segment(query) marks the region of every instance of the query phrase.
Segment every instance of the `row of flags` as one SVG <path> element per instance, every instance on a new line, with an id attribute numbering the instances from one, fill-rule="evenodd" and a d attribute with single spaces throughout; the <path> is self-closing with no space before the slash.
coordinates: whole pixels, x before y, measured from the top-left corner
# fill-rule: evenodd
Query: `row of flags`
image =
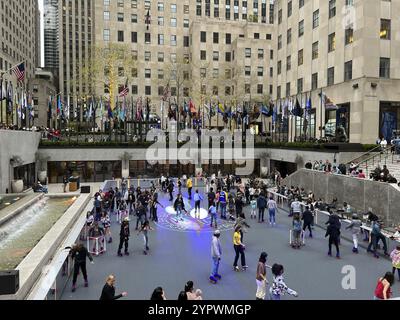
<path id="1" fill-rule="evenodd" d="M 150 116 L 150 105 L 148 100 L 143 101 L 142 97 L 128 99 L 127 94 L 120 94 L 115 102 L 115 107 L 112 108 L 110 100 L 102 97 L 98 98 L 92 98 L 90 97 L 83 101 L 81 101 L 76 97 L 67 97 L 65 101 L 60 94 L 56 96 L 52 95 L 48 96 L 48 115 L 50 119 L 60 119 L 69 120 L 77 119 L 82 110 L 81 118 L 85 121 L 89 122 L 99 118 L 103 121 L 106 120 L 116 120 L 118 119 L 122 121 L 148 121 Z"/>
<path id="2" fill-rule="evenodd" d="M 34 100 L 31 92 L 26 90 L 21 87 L 14 88 L 12 82 L 5 82 L 0 77 L 0 101 L 1 105 L 5 100 L 6 108 L 6 113 L 10 115 L 15 111 L 20 119 L 25 120 L 27 114 L 30 120 L 34 118 Z"/>

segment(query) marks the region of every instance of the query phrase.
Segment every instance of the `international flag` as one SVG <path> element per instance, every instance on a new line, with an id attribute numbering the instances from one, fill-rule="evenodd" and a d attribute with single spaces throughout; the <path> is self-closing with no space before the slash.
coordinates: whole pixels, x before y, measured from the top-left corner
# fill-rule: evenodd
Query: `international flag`
<path id="1" fill-rule="evenodd" d="M 113 114 L 111 106 L 111 103 L 109 99 L 108 104 L 108 112 L 107 116 L 108 114 L 108 119 L 112 119 L 113 118 Z"/>
<path id="2" fill-rule="evenodd" d="M 305 109 L 305 113 L 304 115 L 305 119 L 310 120 L 312 107 L 312 102 L 311 95 L 310 93 L 310 97 L 307 99 Z"/>
<path id="3" fill-rule="evenodd" d="M 269 115 L 269 110 L 267 106 L 263 105 L 262 108 L 262 115 L 266 116 L 267 118 Z"/>
<path id="4" fill-rule="evenodd" d="M 193 115 L 197 113 L 197 111 L 195 105 L 191 99 L 189 102 L 189 106 L 190 114 Z"/>
<path id="5" fill-rule="evenodd" d="M 139 97 L 136 104 L 136 120 L 139 121 L 143 121 L 143 106 L 142 97 Z"/>
<path id="6" fill-rule="evenodd" d="M 13 107 L 13 87 L 11 82 L 9 82 L 7 86 L 6 100 L 7 102 L 7 113 L 10 114 L 12 113 Z"/>
<path id="7" fill-rule="evenodd" d="M 295 106 L 293 110 L 293 115 L 297 117 L 302 117 L 303 115 L 303 109 L 302 109 L 300 104 L 298 98 L 296 98 L 296 102 Z"/>
<path id="8" fill-rule="evenodd" d="M 0 78 L 0 102 L 4 100 L 5 98 L 6 100 L 6 94 L 3 87 L 3 80 L 4 79 Z"/>
<path id="9" fill-rule="evenodd" d="M 126 97 L 128 95 L 129 91 L 128 85 L 128 81 L 127 81 L 124 87 L 123 87 L 119 93 L 119 97 L 122 98 Z"/>
<path id="10" fill-rule="evenodd" d="M 24 62 L 18 65 L 14 68 L 13 67 L 12 71 L 16 76 L 19 82 L 23 82 L 25 78 L 25 64 Z"/>
<path id="11" fill-rule="evenodd" d="M 220 103 L 218 105 L 218 111 L 217 109 L 218 113 L 219 113 L 223 115 L 224 113 L 225 115 L 225 106 Z"/>
<path id="12" fill-rule="evenodd" d="M 326 111 L 327 110 L 337 110 L 340 108 L 323 92 L 322 91 L 319 95 L 322 100 L 323 104 L 324 103 Z"/>

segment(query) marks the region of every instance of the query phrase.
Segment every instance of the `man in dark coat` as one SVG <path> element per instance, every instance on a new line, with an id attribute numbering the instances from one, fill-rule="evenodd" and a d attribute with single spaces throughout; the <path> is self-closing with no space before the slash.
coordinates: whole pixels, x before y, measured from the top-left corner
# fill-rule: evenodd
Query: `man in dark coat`
<path id="1" fill-rule="evenodd" d="M 128 243 L 130 235 L 129 222 L 129 218 L 124 218 L 126 219 L 122 222 L 120 232 L 120 241 L 118 251 L 118 256 L 121 257 L 123 256 L 121 252 L 123 245 L 125 246 L 125 255 L 129 255 L 128 248 Z"/>
<path id="2" fill-rule="evenodd" d="M 311 227 L 313 223 L 313 218 L 314 220 L 313 214 L 310 210 L 309 206 L 306 206 L 306 210 L 303 212 L 302 217 L 303 222 L 304 220 L 303 227 L 303 231 L 305 231 L 308 227 L 310 239 L 311 237 L 312 239 L 312 229 Z"/>
<path id="3" fill-rule="evenodd" d="M 105 284 L 102 290 L 102 292 L 101 296 L 99 300 L 103 300 L 107 301 L 120 299 L 121 297 L 125 297 L 127 296 L 127 292 L 123 292 L 120 294 L 116 296 L 115 293 L 115 276 L 113 275 L 111 275 L 107 277 L 106 284 Z"/>

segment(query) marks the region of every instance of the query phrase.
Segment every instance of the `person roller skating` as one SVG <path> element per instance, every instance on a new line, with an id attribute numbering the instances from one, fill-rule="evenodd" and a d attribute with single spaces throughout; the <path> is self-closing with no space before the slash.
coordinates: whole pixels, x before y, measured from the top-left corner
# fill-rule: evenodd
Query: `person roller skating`
<path id="1" fill-rule="evenodd" d="M 209 279 L 211 283 L 217 284 L 218 281 L 222 278 L 220 274 L 218 273 L 219 271 L 219 267 L 221 259 L 222 252 L 220 240 L 219 241 L 220 235 L 220 231 L 216 230 L 214 233 L 212 240 L 211 247 L 212 267 L 212 269 L 211 274 Z"/>

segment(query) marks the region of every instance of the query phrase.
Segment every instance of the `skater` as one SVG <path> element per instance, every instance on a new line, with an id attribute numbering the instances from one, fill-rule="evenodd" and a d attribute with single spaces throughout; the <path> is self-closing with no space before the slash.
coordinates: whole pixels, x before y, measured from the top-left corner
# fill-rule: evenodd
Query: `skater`
<path id="1" fill-rule="evenodd" d="M 259 210 L 258 223 L 263 223 L 264 221 L 264 217 L 265 209 L 267 205 L 267 201 L 265 197 L 263 192 L 261 192 L 257 200 L 257 206 Z"/>
<path id="2" fill-rule="evenodd" d="M 309 237 L 311 238 L 313 237 L 312 232 L 313 218 L 314 220 L 313 214 L 310 210 L 310 207 L 306 205 L 305 210 L 302 215 L 303 225 L 303 232 L 305 232 L 308 227 L 309 233 Z"/>
<path id="3" fill-rule="evenodd" d="M 88 287 L 88 281 L 86 265 L 86 258 L 88 258 L 93 265 L 94 263 L 93 258 L 86 248 L 81 244 L 75 244 L 72 248 L 70 252 L 71 257 L 74 261 L 74 269 L 72 285 L 72 292 L 76 292 L 76 286 L 77 278 L 79 271 L 79 269 L 81 269 L 84 279 L 85 283 L 85 287 Z"/>
<path id="4" fill-rule="evenodd" d="M 400 245 L 397 245 L 395 249 L 391 252 L 390 256 L 392 260 L 392 268 L 393 266 L 392 272 L 394 276 L 397 269 L 398 276 L 398 280 L 400 281 Z"/>
<path id="5" fill-rule="evenodd" d="M 180 178 L 179 177 L 177 183 L 178 189 L 178 193 L 181 194 L 182 192 L 181 193 L 182 188 L 181 190 L 182 186 L 182 182 Z"/>
<path id="6" fill-rule="evenodd" d="M 243 272 L 244 271 L 249 267 L 246 265 L 245 254 L 244 249 L 245 251 L 245 246 L 241 241 L 242 236 L 241 233 L 241 227 L 237 226 L 234 233 L 233 240 L 234 247 L 235 253 L 235 257 L 233 266 L 235 271 L 239 271 L 238 263 L 239 257 L 240 256 L 241 258 L 241 262 Z"/>
<path id="7" fill-rule="evenodd" d="M 327 229 L 325 237 L 329 237 L 329 247 L 328 256 L 332 256 L 332 244 L 334 244 L 336 248 L 336 259 L 340 259 L 339 243 L 340 231 L 340 223 L 339 221 L 339 225 L 336 223 L 329 223 Z"/>
<path id="8" fill-rule="evenodd" d="M 128 244 L 130 235 L 129 224 L 129 218 L 125 218 L 125 219 L 121 225 L 120 234 L 120 241 L 118 249 L 118 256 L 121 257 L 123 256 L 121 252 L 123 245 L 125 246 L 125 255 L 129 256 L 128 248 Z"/>
<path id="9" fill-rule="evenodd" d="M 234 228 L 239 227 L 240 227 L 240 234 L 241 236 L 240 241 L 243 242 L 244 234 L 245 233 L 247 233 L 247 228 L 250 228 L 250 226 L 251 225 L 247 224 L 246 219 L 244 213 L 243 213 L 236 219 Z"/>
<path id="10" fill-rule="evenodd" d="M 186 213 L 184 202 L 181 194 L 178 194 L 178 196 L 174 203 L 174 209 L 176 212 L 177 223 L 179 220 L 184 221 L 182 213 L 182 211 L 185 211 Z"/>
<path id="11" fill-rule="evenodd" d="M 107 212 L 105 212 L 107 211 L 103 212 L 103 216 L 102 217 L 101 222 L 103 225 L 104 230 L 106 239 L 106 241 L 108 236 L 108 243 L 112 243 L 111 223 L 111 220 Z"/>
<path id="12" fill-rule="evenodd" d="M 153 222 L 158 222 L 158 216 L 157 209 L 157 205 L 160 205 L 163 209 L 164 207 L 158 200 L 158 196 L 157 192 L 154 192 L 149 203 L 150 209 L 150 220 L 151 218 Z"/>
<path id="13" fill-rule="evenodd" d="M 227 193 L 225 189 L 219 192 L 218 202 L 220 210 L 221 218 L 222 219 L 226 220 L 226 211 L 227 197 Z"/>
<path id="14" fill-rule="evenodd" d="M 169 183 L 167 188 L 169 193 L 170 197 L 169 201 L 172 202 L 173 200 L 174 185 L 172 179 Z"/>
<path id="15" fill-rule="evenodd" d="M 93 239 L 94 240 L 92 252 L 96 254 L 96 255 L 99 253 L 103 254 L 104 252 L 105 233 L 104 229 L 99 226 L 98 222 L 94 222 L 89 232 L 89 237 Z M 96 238 L 100 243 L 100 247 L 101 245 L 99 252 L 97 251 L 96 244 Z"/>
<path id="16" fill-rule="evenodd" d="M 214 203 L 213 202 L 209 209 L 209 213 L 211 217 L 210 227 L 212 228 L 213 224 L 214 221 L 214 225 L 217 230 L 217 211 L 216 207 Z"/>
<path id="17" fill-rule="evenodd" d="M 210 191 L 207 196 L 208 198 L 208 206 L 209 208 L 214 204 L 215 206 L 215 202 L 216 196 L 213 188 L 211 188 Z"/>
<path id="18" fill-rule="evenodd" d="M 359 253 L 358 248 L 358 237 L 361 232 L 362 221 L 359 218 L 357 214 L 353 214 L 351 224 L 345 229 L 350 229 L 352 233 L 353 244 L 353 248 L 352 252 L 357 254 Z"/>
<path id="19" fill-rule="evenodd" d="M 257 201 L 253 195 L 250 202 L 251 210 L 251 219 L 256 219 L 257 215 L 256 211 L 257 209 Z"/>
<path id="20" fill-rule="evenodd" d="M 193 183 L 191 178 L 189 177 L 187 180 L 186 187 L 187 185 L 188 192 L 188 196 L 189 200 L 192 200 L 192 193 Z"/>
<path id="21" fill-rule="evenodd" d="M 228 196 L 228 199 L 227 208 L 229 216 L 228 215 L 228 220 L 234 220 L 235 210 L 236 206 L 235 205 L 235 200 L 234 195 L 230 193 Z"/>
<path id="22" fill-rule="evenodd" d="M 299 201 L 298 197 L 295 197 L 295 199 L 291 204 L 290 209 L 291 207 L 291 213 L 290 211 L 289 217 L 293 217 L 294 214 L 299 213 L 297 214 L 301 215 L 301 203 Z"/>
<path id="23" fill-rule="evenodd" d="M 383 244 L 384 256 L 389 256 L 388 251 L 387 244 L 385 236 L 382 234 L 381 230 L 381 226 L 379 222 L 375 220 L 372 224 L 372 228 L 370 236 L 371 238 L 370 243 L 367 249 L 367 252 L 371 252 L 371 246 L 373 246 L 373 253 L 375 258 L 379 258 L 379 256 L 377 253 L 377 248 L 379 240 L 382 240 Z"/>
<path id="24" fill-rule="evenodd" d="M 210 281 L 215 284 L 216 284 L 218 280 L 221 280 L 221 276 L 219 273 L 219 267 L 221 259 L 222 252 L 220 240 L 220 231 L 216 230 L 214 233 L 212 240 L 211 247 L 212 267 L 212 271 L 210 277 Z"/>
<path id="25" fill-rule="evenodd" d="M 129 215 L 132 215 L 132 211 L 133 213 L 135 209 L 135 204 L 136 200 L 135 195 L 132 189 L 129 189 L 128 194 L 127 200 L 127 204 Z"/>
<path id="26" fill-rule="evenodd" d="M 140 225 L 144 224 L 145 221 L 147 221 L 146 214 L 146 207 L 139 201 L 136 206 L 136 217 L 137 215 L 136 224 L 135 230 L 138 230 L 139 226 Z"/>
<path id="27" fill-rule="evenodd" d="M 203 199 L 201 195 L 199 194 L 199 190 L 196 190 L 195 195 L 194 193 L 195 210 L 195 215 L 196 219 L 200 219 L 200 210 L 201 202 Z"/>
<path id="28" fill-rule="evenodd" d="M 281 300 L 281 297 L 286 293 L 295 297 L 298 297 L 298 293 L 295 291 L 287 287 L 283 278 L 284 268 L 283 266 L 278 264 L 274 264 L 272 267 L 272 273 L 274 277 L 272 285 L 270 289 L 270 296 L 271 300 Z"/>
<path id="29" fill-rule="evenodd" d="M 267 205 L 269 213 L 269 221 L 270 225 L 276 226 L 276 218 L 275 218 L 277 210 L 277 204 L 272 195 L 271 194 L 269 201 L 268 199 Z"/>
<path id="30" fill-rule="evenodd" d="M 121 200 L 120 203 L 117 215 L 117 220 L 120 225 L 124 219 L 129 216 L 129 214 L 125 200 Z"/>
<path id="31" fill-rule="evenodd" d="M 390 299 L 392 295 L 392 291 L 391 288 L 394 283 L 394 274 L 390 272 L 387 272 L 384 277 L 379 278 L 377 284 L 374 295 L 374 300 L 386 300 Z"/>
<path id="32" fill-rule="evenodd" d="M 293 215 L 293 220 L 292 224 L 293 228 L 292 230 L 293 234 L 292 247 L 296 249 L 300 249 L 301 245 L 301 240 L 302 224 L 300 219 L 300 215 L 297 213 L 295 213 L 294 217 Z"/>
<path id="33" fill-rule="evenodd" d="M 235 204 L 236 218 L 240 217 L 243 211 L 243 201 L 242 194 L 238 193 L 236 196 L 235 200 Z"/>
<path id="34" fill-rule="evenodd" d="M 107 279 L 106 278 L 106 283 L 103 288 L 101 296 L 99 300 L 107 301 L 116 300 L 127 296 L 127 292 L 123 292 L 120 294 L 116 296 L 115 293 L 115 282 L 116 280 L 114 275 L 109 275 Z"/>
<path id="35" fill-rule="evenodd" d="M 266 276 L 266 263 L 268 255 L 266 252 L 262 252 L 260 256 L 257 268 L 256 281 L 257 285 L 256 300 L 265 300 L 266 294 L 266 288 L 268 284 L 268 282 Z"/>
<path id="36" fill-rule="evenodd" d="M 149 250 L 150 250 L 148 244 L 148 231 L 152 231 L 154 230 L 150 225 L 149 221 L 145 221 L 145 222 L 141 227 L 138 233 L 139 236 L 141 232 L 142 234 L 143 232 L 144 247 L 144 252 L 143 250 L 144 255 L 147 255 Z"/>
<path id="37" fill-rule="evenodd" d="M 63 181 L 63 192 L 65 193 L 67 192 L 67 188 L 69 181 L 68 177 L 65 175 L 64 174 Z"/>

